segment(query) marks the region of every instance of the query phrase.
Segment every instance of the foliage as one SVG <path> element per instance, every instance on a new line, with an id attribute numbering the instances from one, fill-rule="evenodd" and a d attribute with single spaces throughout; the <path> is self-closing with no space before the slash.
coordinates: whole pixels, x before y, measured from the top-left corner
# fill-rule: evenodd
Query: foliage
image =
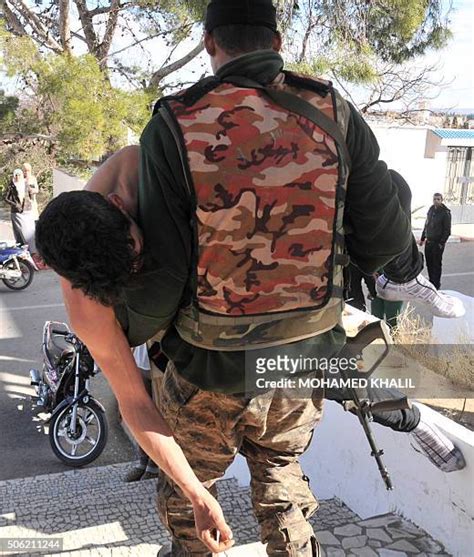
<path id="1" fill-rule="evenodd" d="M 0 123 L 1 129 L 5 130 L 10 128 L 13 124 L 16 112 L 18 108 L 19 101 L 18 97 L 12 96 L 7 96 L 4 91 L 0 89 Z"/>
<path id="2" fill-rule="evenodd" d="M 113 88 L 104 75 L 95 59 L 90 54 L 74 58 L 63 55 L 50 55 L 34 67 L 37 80 L 36 93 L 44 100 L 43 109 L 44 126 L 53 132 L 58 142 L 60 155 L 64 157 L 75 156 L 86 159 L 98 158 L 108 151 L 118 149 L 126 144 L 128 127 L 138 132 L 145 124 L 149 116 L 148 107 L 150 100 L 145 91 L 124 92 Z"/>
<path id="3" fill-rule="evenodd" d="M 291 23 L 288 27 L 287 38 L 288 49 L 296 67 L 304 67 L 316 60 L 316 67 L 322 59 L 329 74 L 349 83 L 373 83 L 377 78 L 377 67 L 382 62 L 393 64 L 401 64 L 423 54 L 429 49 L 443 48 L 451 36 L 447 24 L 440 0 L 348 0 L 344 2 L 337 0 L 300 0 L 291 14 Z"/>
<path id="4" fill-rule="evenodd" d="M 40 133 L 47 136 L 54 147 L 56 156 L 64 159 L 75 157 L 89 160 L 103 156 L 106 152 L 115 150 L 127 144 L 129 129 L 139 134 L 149 118 L 149 108 L 152 98 L 146 90 L 125 91 L 112 87 L 104 72 L 100 69 L 98 61 L 90 54 L 75 57 L 51 53 L 41 56 L 32 40 L 11 35 L 3 35 L 4 65 L 9 73 L 15 73 L 23 79 L 25 97 L 21 107 L 16 131 L 25 134 Z M 30 55 L 26 58 L 22 56 L 25 51 Z"/>
<path id="5" fill-rule="evenodd" d="M 385 0 L 381 2 L 375 2 L 369 12 L 368 23 L 368 38 L 372 47 L 376 50 L 384 61 L 401 63 L 417 55 L 423 54 L 428 48 L 440 48 L 444 46 L 451 35 L 449 31 L 439 18 L 442 3 L 438 0 L 431 1 L 423 0 Z"/>

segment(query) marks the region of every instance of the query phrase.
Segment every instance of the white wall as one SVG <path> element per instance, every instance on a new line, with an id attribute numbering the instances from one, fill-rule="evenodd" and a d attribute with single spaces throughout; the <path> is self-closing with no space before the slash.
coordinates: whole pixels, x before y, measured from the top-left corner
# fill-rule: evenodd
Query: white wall
<path id="1" fill-rule="evenodd" d="M 319 499 L 339 498 L 364 519 L 380 514 L 395 512 L 405 517 L 427 531 L 434 539 L 439 540 L 453 557 L 467 557 L 473 555 L 474 539 L 472 524 L 474 517 L 474 433 L 427 407 L 423 408 L 430 421 L 438 426 L 463 453 L 468 466 L 460 472 L 443 473 L 412 448 L 410 435 L 393 431 L 377 424 L 372 425 L 379 447 L 385 450 L 384 460 L 396 489 L 388 493 L 378 471 L 375 461 L 370 455 L 370 448 L 358 420 L 335 403 L 326 401 L 322 422 L 317 427 L 312 443 L 302 458 L 302 465 L 311 482 L 313 491 Z M 447 337 L 447 329 L 459 330 L 455 327 L 461 327 L 467 342 L 472 341 L 472 315 L 474 299 L 454 292 L 449 293 L 462 299 L 467 311 L 463 319 L 449 320 L 435 318 L 434 333 L 446 342 L 456 342 L 455 338 Z M 243 485 L 249 485 L 250 477 L 246 462 L 239 456 L 228 471 L 225 477 L 235 477 Z M 354 335 L 358 323 L 372 317 L 351 308 L 349 317 L 345 317 L 345 327 Z"/>
<path id="2" fill-rule="evenodd" d="M 464 470 L 447 474 L 440 471 L 410 446 L 410 435 L 394 432 L 377 424 L 372 425 L 379 446 L 385 450 L 384 460 L 396 488 L 388 493 L 379 474 L 375 461 L 370 455 L 370 449 L 362 429 L 355 417 L 345 412 L 336 402 L 326 402 L 323 420 L 316 430 L 312 444 L 302 458 L 302 466 L 311 483 L 312 490 L 320 500 L 337 497 L 364 519 L 389 512 L 395 512 L 407 518 L 425 530 L 435 539 L 441 542 L 453 557 L 466 557 L 473 554 L 474 540 L 472 526 L 474 515 L 473 473 L 474 457 L 474 434 L 462 426 L 425 407 L 432 420 L 462 451 L 468 465 Z M 239 456 L 227 472 L 226 477 L 236 477 L 241 485 L 249 485 L 250 476 L 244 459 Z"/>
<path id="3" fill-rule="evenodd" d="M 84 181 L 70 174 L 63 170 L 59 169 L 53 169 L 53 197 L 57 197 L 61 193 L 65 192 L 78 190 L 82 190 L 85 184 Z"/>
<path id="4" fill-rule="evenodd" d="M 446 146 L 440 146 L 434 158 L 425 158 L 425 152 L 428 132 L 428 128 L 392 126 L 383 125 L 372 122 L 368 122 L 376 137 L 381 150 L 381 159 L 385 161 L 389 167 L 399 172 L 407 181 L 411 188 L 413 197 L 412 204 L 413 209 L 422 206 L 426 208 L 420 212 L 423 218 L 426 214 L 427 210 L 432 203 L 432 195 L 437 192 L 443 193 L 447 168 L 447 150 Z"/>
<path id="5" fill-rule="evenodd" d="M 338 497 L 363 518 L 396 511 L 427 531 L 435 539 L 444 544 L 449 553 L 456 557 L 466 557 L 472 554 L 474 545 L 472 523 L 474 516 L 473 481 L 474 447 L 474 434 L 462 426 L 425 407 L 433 422 L 445 432 L 462 451 L 468 464 L 464 470 L 447 474 L 440 471 L 423 456 L 411 449 L 409 435 L 394 432 L 376 424 L 372 425 L 378 445 L 385 450 L 384 461 L 390 472 L 395 488 L 392 492 L 386 491 L 362 430 L 356 419 L 346 413 L 335 402 L 327 402 L 325 419 L 316 431 L 315 439 L 302 460 L 305 471 L 311 480 L 314 492 L 321 498 Z"/>

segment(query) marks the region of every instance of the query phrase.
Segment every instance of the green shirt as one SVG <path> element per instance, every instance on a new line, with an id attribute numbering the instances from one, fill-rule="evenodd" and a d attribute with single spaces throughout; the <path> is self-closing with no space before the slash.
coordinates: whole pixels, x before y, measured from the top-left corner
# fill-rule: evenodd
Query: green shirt
<path id="1" fill-rule="evenodd" d="M 160 330 L 168 329 L 162 341 L 163 352 L 174 362 L 179 373 L 188 380 L 202 389 L 226 393 L 244 393 L 245 351 L 222 352 L 197 348 L 183 341 L 172 324 L 176 312 L 187 296 L 187 282 L 191 264 L 192 237 L 190 224 L 191 208 L 186 192 L 182 168 L 174 139 L 160 115 L 156 114 L 150 121 L 141 137 L 141 160 L 138 202 L 138 222 L 144 234 L 145 247 L 152 262 L 149 272 L 140 277 L 141 283 L 127 292 L 127 306 L 120 316 L 131 345 L 139 344 L 152 337 Z M 379 161 L 379 148 L 372 131 L 352 105 L 346 143 L 353 163 L 348 182 L 344 216 L 347 247 L 352 260 L 365 272 L 371 273 L 402 253 L 411 243 L 411 230 L 409 220 L 402 210 L 385 163 Z M 265 83 L 272 81 L 283 68 L 282 58 L 274 51 L 261 51 L 242 56 L 224 65 L 216 74 L 221 77 L 240 75 Z M 345 341 L 345 332 L 338 326 L 331 331 L 306 340 L 284 345 L 285 354 L 292 356 L 330 357 L 338 353 Z M 275 355 L 275 349 L 259 351 L 259 355 Z"/>

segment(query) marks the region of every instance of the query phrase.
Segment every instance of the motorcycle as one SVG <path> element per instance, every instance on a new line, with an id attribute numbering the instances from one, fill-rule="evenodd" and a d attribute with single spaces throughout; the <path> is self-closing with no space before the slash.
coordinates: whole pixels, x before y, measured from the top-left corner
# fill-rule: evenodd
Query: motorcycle
<path id="1" fill-rule="evenodd" d="M 44 355 L 42 373 L 35 369 L 30 370 L 31 385 L 34 386 L 37 399 L 36 405 L 52 415 L 44 422 L 49 425 L 49 440 L 54 454 L 67 465 L 73 467 L 81 467 L 94 461 L 102 452 L 107 442 L 108 426 L 104 406 L 90 394 L 90 379 L 100 371 L 87 348 L 65 323 L 48 321 L 44 324 L 42 348 Z"/>
<path id="2" fill-rule="evenodd" d="M 0 243 L 0 278 L 7 287 L 13 290 L 22 290 L 28 287 L 32 282 L 35 270 L 38 270 L 36 265 L 32 258 L 27 245 L 12 243 L 4 241 Z"/>

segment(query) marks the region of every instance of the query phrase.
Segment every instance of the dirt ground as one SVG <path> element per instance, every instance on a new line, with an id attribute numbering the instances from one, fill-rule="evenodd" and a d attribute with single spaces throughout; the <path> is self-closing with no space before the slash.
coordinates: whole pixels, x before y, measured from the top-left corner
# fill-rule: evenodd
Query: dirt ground
<path id="1" fill-rule="evenodd" d="M 474 431 L 474 399 L 468 399 L 430 399 L 420 400 L 420 401 L 449 418 L 473 431 Z"/>

